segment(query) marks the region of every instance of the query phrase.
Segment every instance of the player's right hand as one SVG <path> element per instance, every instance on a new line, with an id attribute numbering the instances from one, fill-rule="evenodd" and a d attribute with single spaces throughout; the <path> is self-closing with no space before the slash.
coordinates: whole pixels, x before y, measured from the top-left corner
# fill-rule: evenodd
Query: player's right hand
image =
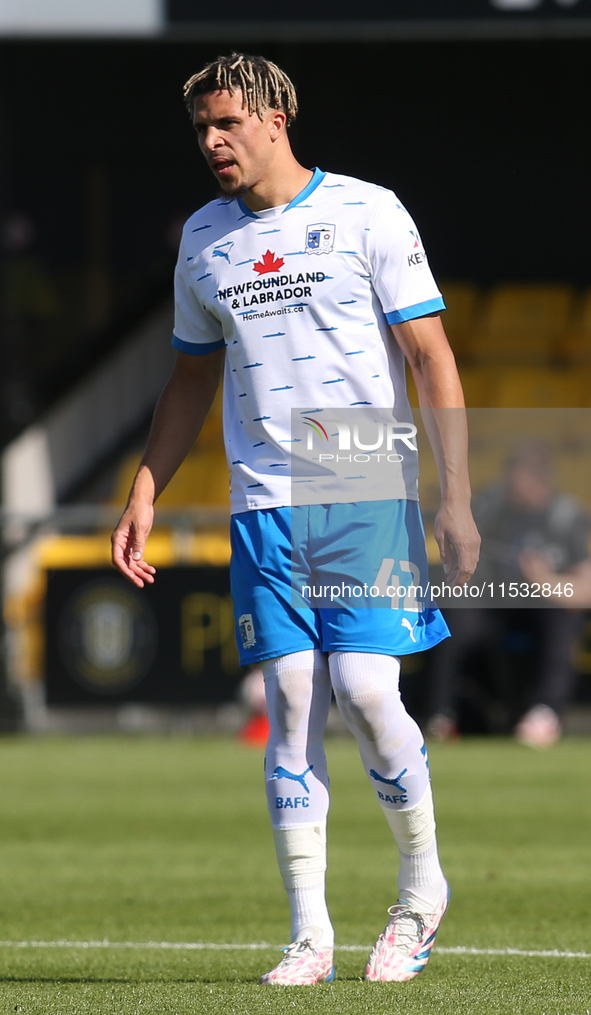
<path id="1" fill-rule="evenodd" d="M 154 583 L 155 568 L 144 560 L 145 544 L 153 523 L 154 513 L 154 507 L 146 504 L 138 506 L 129 504 L 111 537 L 112 551 L 112 562 L 126 578 L 138 587 L 143 588 L 146 582 L 150 584 Z"/>

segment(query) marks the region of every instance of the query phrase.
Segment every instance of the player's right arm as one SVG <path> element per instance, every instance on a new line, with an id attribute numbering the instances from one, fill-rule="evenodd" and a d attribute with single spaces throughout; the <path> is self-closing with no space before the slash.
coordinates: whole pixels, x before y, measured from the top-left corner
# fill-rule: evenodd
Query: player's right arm
<path id="1" fill-rule="evenodd" d="M 145 544 L 153 523 L 155 501 L 184 460 L 198 436 L 212 404 L 219 384 L 225 349 L 221 349 L 202 355 L 191 355 L 180 351 L 171 376 L 161 395 L 156 408 L 146 449 L 134 480 L 126 508 L 112 536 L 112 561 L 123 575 L 139 587 L 154 581 L 155 568 L 144 560 Z"/>

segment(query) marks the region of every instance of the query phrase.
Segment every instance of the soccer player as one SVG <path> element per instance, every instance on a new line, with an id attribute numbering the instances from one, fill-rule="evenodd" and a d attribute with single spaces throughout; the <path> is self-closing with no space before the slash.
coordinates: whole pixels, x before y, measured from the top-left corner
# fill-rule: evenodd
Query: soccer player
<path id="1" fill-rule="evenodd" d="M 278 863 L 291 906 L 291 942 L 282 959 L 260 982 L 273 985 L 310 985 L 333 979 L 334 934 L 325 899 L 326 834 L 329 788 L 323 736 L 333 688 L 340 711 L 357 740 L 364 767 L 400 850 L 397 899 L 366 965 L 367 980 L 409 980 L 424 968 L 450 893 L 438 859 L 426 748 L 421 731 L 405 709 L 398 690 L 399 655 L 429 647 L 448 635 L 445 623 L 433 604 L 395 599 L 400 581 L 427 573 L 414 467 L 397 470 L 393 486 L 358 485 L 351 504 L 334 476 L 337 492 L 323 503 L 313 482 L 292 507 L 292 482 L 309 469 L 297 450 L 303 436 L 291 421 L 291 412 L 329 439 L 322 422 L 356 406 L 396 409 L 399 418 L 409 419 L 404 370 L 405 356 L 413 369 L 440 475 L 442 498 L 435 530 L 449 582 L 465 583 L 477 563 L 479 538 L 471 516 L 462 394 L 456 367 L 439 318 L 444 303 L 432 277 L 416 226 L 392 192 L 355 179 L 305 168 L 294 158 L 286 132 L 298 109 L 293 84 L 279 68 L 264 58 L 234 54 L 217 59 L 186 82 L 185 98 L 201 150 L 222 194 L 186 222 L 176 272 L 175 367 L 157 406 L 149 441 L 124 513 L 113 536 L 113 561 L 137 587 L 154 581 L 155 570 L 143 557 L 152 522 L 154 502 L 192 447 L 212 403 L 224 364 L 224 432 L 231 474 L 232 589 L 242 663 L 262 665 L 271 727 L 266 759 L 266 785 Z M 321 573 L 330 557 L 332 569 L 351 556 L 354 592 L 381 580 L 379 606 L 292 600 L 292 558 L 304 574 Z"/>

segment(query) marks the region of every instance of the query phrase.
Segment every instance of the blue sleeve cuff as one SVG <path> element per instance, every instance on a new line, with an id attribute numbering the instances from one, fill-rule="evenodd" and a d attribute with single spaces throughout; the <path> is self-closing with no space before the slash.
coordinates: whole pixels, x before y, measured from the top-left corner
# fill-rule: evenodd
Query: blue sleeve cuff
<path id="1" fill-rule="evenodd" d="M 173 335 L 172 344 L 179 351 L 192 355 L 205 355 L 213 352 L 225 347 L 225 342 L 223 338 L 218 341 L 207 343 L 197 343 L 187 342 Z"/>
<path id="2" fill-rule="evenodd" d="M 428 315 L 446 309 L 443 297 L 439 296 L 430 300 L 399 310 L 389 312 L 385 314 L 387 322 L 391 325 L 401 323 Z"/>

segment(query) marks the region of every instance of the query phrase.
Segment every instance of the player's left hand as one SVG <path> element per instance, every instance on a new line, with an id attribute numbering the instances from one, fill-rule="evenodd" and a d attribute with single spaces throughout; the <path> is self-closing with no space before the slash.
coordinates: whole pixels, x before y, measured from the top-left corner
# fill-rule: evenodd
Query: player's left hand
<path id="1" fill-rule="evenodd" d="M 462 585 L 468 581 L 474 572 L 478 563 L 481 540 L 468 503 L 462 502 L 452 502 L 443 500 L 435 519 L 434 528 L 435 538 L 438 544 L 445 574 L 451 585 Z"/>

